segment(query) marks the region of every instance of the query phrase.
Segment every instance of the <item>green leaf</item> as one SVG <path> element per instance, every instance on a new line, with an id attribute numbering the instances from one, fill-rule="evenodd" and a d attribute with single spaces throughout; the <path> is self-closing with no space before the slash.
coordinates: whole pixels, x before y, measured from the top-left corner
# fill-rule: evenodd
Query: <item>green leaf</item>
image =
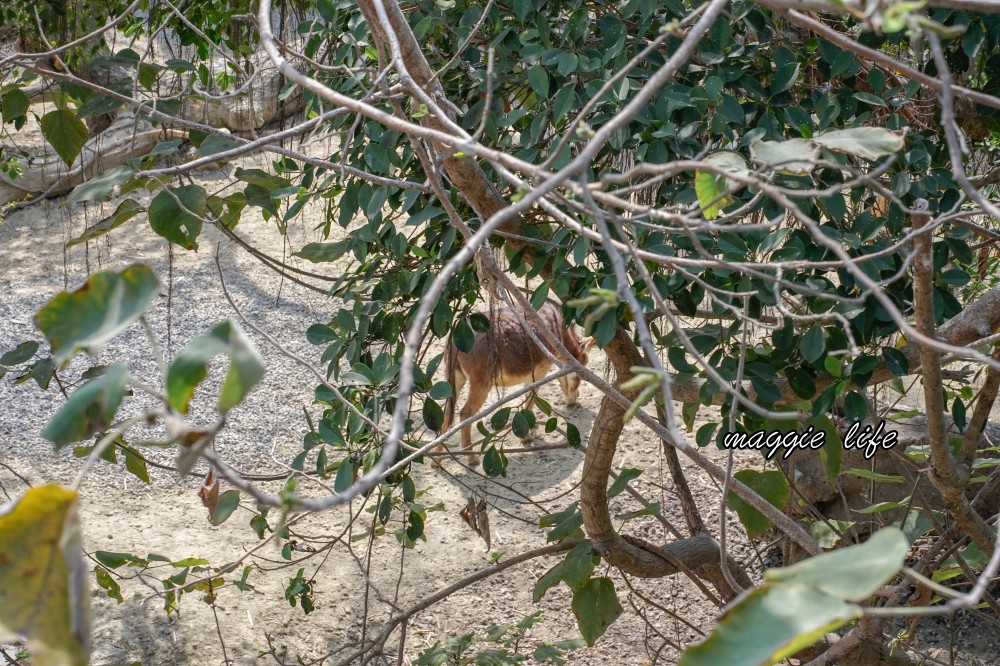
<path id="1" fill-rule="evenodd" d="M 110 340 L 141 316 L 159 291 L 159 284 L 153 272 L 146 265 L 136 264 L 118 273 L 109 271 L 93 274 L 81 288 L 73 292 L 60 292 L 38 311 L 35 317 L 35 323 L 52 345 L 53 355 L 58 363 L 63 363 L 80 350 L 94 355 Z"/>
<path id="2" fill-rule="evenodd" d="M 762 472 L 748 469 L 737 472 L 734 477 L 745 484 L 770 503 L 779 509 L 783 510 L 789 497 L 789 487 L 783 474 L 779 471 L 770 471 Z M 730 490 L 727 496 L 727 503 L 729 507 L 736 511 L 750 538 L 755 538 L 767 531 L 771 524 L 769 519 Z"/>
<path id="3" fill-rule="evenodd" d="M 779 142 L 767 141 L 757 141 L 750 145 L 751 160 L 782 173 L 796 175 L 805 175 L 811 173 L 815 166 L 820 150 L 816 143 L 806 139 L 797 138 Z"/>
<path id="4" fill-rule="evenodd" d="M 900 571 L 909 549 L 909 543 L 904 533 L 897 528 L 889 527 L 876 532 L 864 543 L 816 556 L 787 567 L 767 570 L 765 580 L 771 583 L 805 585 L 841 600 L 859 602 L 866 599 L 880 587 L 888 582 Z"/>
<path id="5" fill-rule="evenodd" d="M 964 403 L 960 398 L 956 397 L 954 400 L 952 408 L 952 417 L 956 426 L 960 432 L 964 432 L 967 425 L 966 410 Z"/>
<path id="6" fill-rule="evenodd" d="M 880 98 L 870 93 L 864 92 L 858 92 L 853 95 L 854 98 L 863 103 L 876 106 L 885 106 L 885 102 Z"/>
<path id="7" fill-rule="evenodd" d="M 575 99 L 575 83 L 568 83 L 561 88 L 556 94 L 552 104 L 553 123 L 557 123 L 562 120 L 573 107 Z"/>
<path id="8" fill-rule="evenodd" d="M 95 558 L 104 566 L 110 569 L 114 569 L 134 561 L 136 558 L 130 554 L 105 551 L 98 551 L 94 553 Z"/>
<path id="9" fill-rule="evenodd" d="M 565 564 L 565 560 L 555 565 L 540 578 L 533 587 L 532 595 L 533 603 L 538 603 L 543 597 L 546 592 L 562 580 Z"/>
<path id="10" fill-rule="evenodd" d="M 169 404 L 180 413 L 185 414 L 196 387 L 206 377 L 208 360 L 220 353 L 229 357 L 230 365 L 222 386 L 217 405 L 220 412 L 224 413 L 241 402 L 246 395 L 260 380 L 265 372 L 260 356 L 234 321 L 226 321 L 219 324 L 208 333 L 194 338 L 171 364 L 167 374 L 167 396 Z"/>
<path id="11" fill-rule="evenodd" d="M 581 589 L 588 583 L 593 572 L 600 559 L 593 554 L 593 545 L 588 541 L 584 541 L 574 547 L 566 558 L 563 570 L 563 579 L 572 590 L 577 591 Z"/>
<path id="12" fill-rule="evenodd" d="M 868 406 L 863 396 L 856 392 L 851 391 L 844 398 L 844 413 L 847 419 L 857 422 L 863 420 L 868 412 Z"/>
<path id="13" fill-rule="evenodd" d="M 204 157 L 211 156 L 231 150 L 241 145 L 233 140 L 213 135 L 208 135 L 198 147 L 199 156 Z"/>
<path id="14" fill-rule="evenodd" d="M 566 426 L 567 442 L 571 448 L 579 448 L 582 443 L 582 439 L 581 434 L 577 426 L 574 424 L 567 422 Z"/>
<path id="15" fill-rule="evenodd" d="M 72 393 L 67 401 L 46 426 L 41 433 L 44 438 L 54 443 L 57 449 L 105 431 L 111 426 L 125 393 L 125 386 L 128 379 L 127 366 L 123 363 L 117 363 L 107 368 L 102 376 L 89 380 Z"/>
<path id="16" fill-rule="evenodd" d="M 147 158 L 175 154 L 183 143 L 183 139 L 175 139 L 171 140 L 158 142 L 150 151 L 146 156 Z"/>
<path id="17" fill-rule="evenodd" d="M 206 190 L 197 184 L 167 189 L 161 192 L 149 203 L 148 220 L 154 232 L 171 242 L 189 250 L 197 249 L 197 240 L 202 228 L 202 218 L 206 215 L 207 203 Z"/>
<path id="18" fill-rule="evenodd" d="M 154 85 L 156 82 L 159 71 L 163 68 L 158 65 L 147 63 L 140 63 L 138 67 L 138 74 L 137 78 L 139 82 L 143 87 L 152 92 Z"/>
<path id="19" fill-rule="evenodd" d="M 430 397 L 436 400 L 446 400 L 453 396 L 453 390 L 451 385 L 446 381 L 439 381 L 432 386 L 428 393 Z"/>
<path id="20" fill-rule="evenodd" d="M 33 357 L 39 346 L 37 342 L 33 340 L 28 340 L 20 344 L 14 349 L 3 354 L 0 358 L 0 365 L 7 366 L 12 366 L 17 365 L 26 361 Z"/>
<path id="21" fill-rule="evenodd" d="M 463 320 L 459 320 L 455 325 L 453 332 L 453 340 L 459 351 L 469 353 L 473 348 L 475 341 L 475 336 L 469 324 Z"/>
<path id="22" fill-rule="evenodd" d="M 330 262 L 338 260 L 347 252 L 350 243 L 350 239 L 345 239 L 340 241 L 331 243 L 308 243 L 301 250 L 293 253 L 293 256 L 298 256 L 314 263 Z"/>
<path id="23" fill-rule="evenodd" d="M 120 585 L 114 579 L 106 569 L 100 566 L 94 566 L 95 580 L 100 587 L 106 591 L 107 596 L 114 599 L 120 604 L 124 602 L 124 598 L 122 597 Z"/>
<path id="24" fill-rule="evenodd" d="M 576 70 L 579 63 L 579 58 L 575 53 L 567 52 L 563 52 L 558 59 L 557 70 L 558 74 L 564 78 Z"/>
<path id="25" fill-rule="evenodd" d="M 225 492 L 220 495 L 214 511 L 211 516 L 211 523 L 215 526 L 220 525 L 228 519 L 239 506 L 240 494 L 238 490 L 233 489 Z"/>
<path id="26" fill-rule="evenodd" d="M 306 337 L 310 344 L 317 345 L 327 344 L 338 339 L 336 332 L 328 325 L 316 323 L 310 326 L 306 332 Z"/>
<path id="27" fill-rule="evenodd" d="M 469 318 L 470 323 L 474 331 L 482 333 L 490 330 L 491 326 L 489 319 L 483 314 L 478 312 L 476 313 L 472 313 Z"/>
<path id="28" fill-rule="evenodd" d="M 685 373 L 694 373 L 698 372 L 698 367 L 687 361 L 684 348 L 680 347 L 672 347 L 667 350 L 667 354 L 669 362 L 678 372 Z"/>
<path id="29" fill-rule="evenodd" d="M 483 468 L 487 476 L 494 477 L 501 476 L 506 477 L 507 459 L 504 453 L 493 445 L 491 445 L 484 454 L 483 459 Z"/>
<path id="30" fill-rule="evenodd" d="M 491 416 L 490 420 L 490 424 L 493 430 L 499 430 L 504 427 L 508 423 L 511 411 L 511 407 L 505 407 L 500 409 Z"/>
<path id="31" fill-rule="evenodd" d="M 904 147 L 904 140 L 901 135 L 884 128 L 868 127 L 858 127 L 831 131 L 813 137 L 813 141 L 833 151 L 845 153 L 871 160 L 896 153 Z"/>
<path id="32" fill-rule="evenodd" d="M 101 220 L 97 223 L 89 227 L 79 236 L 66 242 L 66 247 L 70 247 L 99 237 L 110 232 L 145 210 L 136 200 L 128 199 L 121 203 L 113 214 Z"/>
<path id="33" fill-rule="evenodd" d="M 125 184 L 134 174 L 134 169 L 128 165 L 124 165 L 105 171 L 98 176 L 80 184 L 67 197 L 68 202 L 93 201 L 104 201 L 108 199 L 115 188 Z"/>
<path id="34" fill-rule="evenodd" d="M 608 499 L 615 497 L 625 490 L 626 485 L 632 480 L 643 474 L 643 470 L 635 468 L 625 468 L 619 473 L 618 477 L 608 489 L 606 495 Z"/>
<path id="35" fill-rule="evenodd" d="M 882 474 L 863 469 L 851 469 L 843 471 L 843 474 L 850 475 L 872 480 L 878 483 L 885 483 L 902 484 L 906 482 L 904 476 Z"/>
<path id="36" fill-rule="evenodd" d="M 908 374 L 909 368 L 908 360 L 905 354 L 895 348 L 889 347 L 884 347 L 882 351 L 883 358 L 885 361 L 889 370 L 899 378 Z"/>
<path id="37" fill-rule="evenodd" d="M 42 134 L 59 156 L 68 166 L 72 166 L 74 161 L 80 153 L 89 135 L 86 125 L 71 111 L 64 109 L 57 109 L 45 114 L 41 119 L 40 124 Z"/>
<path id="38" fill-rule="evenodd" d="M 799 350 L 803 358 L 808 362 L 813 363 L 821 357 L 825 350 L 825 340 L 823 328 L 820 324 L 814 324 L 799 341 Z"/>
<path id="39" fill-rule="evenodd" d="M 548 97 L 549 91 L 549 79 L 548 74 L 543 66 L 539 65 L 535 65 L 528 71 L 528 79 L 531 87 L 540 100 Z"/>
<path id="40" fill-rule="evenodd" d="M 338 493 L 342 493 L 349 489 L 354 484 L 354 469 L 349 459 L 343 459 L 338 468 L 334 483 L 334 490 Z"/>
<path id="41" fill-rule="evenodd" d="M 520 438 L 525 438 L 530 432 L 533 423 L 533 419 L 528 410 L 520 410 L 514 416 L 512 424 L 512 431 L 514 435 Z"/>
<path id="42" fill-rule="evenodd" d="M 122 102 L 109 96 L 95 93 L 90 96 L 82 106 L 77 110 L 77 118 L 83 118 L 94 115 L 109 114 L 115 112 L 122 107 Z"/>
<path id="43" fill-rule="evenodd" d="M 907 507 L 907 503 L 905 502 L 886 501 L 877 503 L 865 508 L 855 510 L 856 513 L 867 515 L 889 510 L 898 509 Z"/>
<path id="44" fill-rule="evenodd" d="M 30 100 L 26 94 L 20 89 L 15 87 L 7 91 L 0 99 L 0 109 L 2 109 L 2 118 L 4 123 L 10 122 L 17 118 L 24 117 L 30 106 Z"/>
<path id="45" fill-rule="evenodd" d="M 714 433 L 719 424 L 717 423 L 706 423 L 699 427 L 696 433 L 696 443 L 700 448 L 704 448 L 710 444 Z"/>
<path id="46" fill-rule="evenodd" d="M 854 523 L 849 521 L 843 521 L 828 519 L 826 520 L 817 520 L 811 525 L 809 530 L 811 535 L 824 550 L 832 549 L 841 539 L 841 535 L 845 534 Z"/>
<path id="47" fill-rule="evenodd" d="M 126 470 L 131 473 L 145 483 L 150 485 L 151 481 L 145 460 L 141 457 L 136 449 L 128 446 L 122 446 L 122 450 L 124 455 Z"/>
<path id="48" fill-rule="evenodd" d="M 287 179 L 269 173 L 261 169 L 249 169 L 237 168 L 234 173 L 237 179 L 250 184 L 256 185 L 265 190 L 276 190 L 291 186 L 291 181 Z"/>
<path id="49" fill-rule="evenodd" d="M 731 197 L 722 195 L 735 186 L 734 182 L 725 177 L 709 171 L 697 170 L 695 178 L 695 189 L 699 203 L 703 209 L 703 215 L 707 221 L 718 217 L 721 210 L 731 202 Z M 725 171 L 739 175 L 748 175 L 749 171 L 745 160 L 737 153 L 729 151 L 721 151 L 712 154 L 704 159 L 703 163 L 712 165 Z"/>
<path id="50" fill-rule="evenodd" d="M 622 613 L 623 609 L 619 601 L 611 579 L 603 577 L 592 579 L 574 593 L 571 605 L 573 612 L 577 619 L 581 633 L 588 646 L 593 646 L 606 630 Z"/>
<path id="51" fill-rule="evenodd" d="M 429 430 L 436 432 L 441 432 L 444 420 L 444 413 L 440 405 L 428 396 L 424 401 L 422 410 L 422 414 L 425 424 Z"/>
<path id="52" fill-rule="evenodd" d="M 5 507 L 0 516 L 0 641 L 7 642 L 26 636 L 32 664 L 50 664 L 83 666 L 88 663 L 90 622 L 87 574 L 80 542 L 76 492 L 53 484 L 30 487 L 18 501 Z"/>
<path id="53" fill-rule="evenodd" d="M 769 91 L 772 97 L 791 88 L 797 79 L 800 65 L 798 62 L 792 62 L 779 67 L 774 73 Z"/>
<path id="54" fill-rule="evenodd" d="M 752 665 L 777 663 L 819 640 L 828 632 L 836 629 L 861 615 L 861 608 L 854 604 L 849 604 L 804 585 L 774 586 L 766 585 L 748 592 L 734 607 L 727 610 L 708 638 L 682 653 L 678 666 L 719 666 L 731 664 Z"/>

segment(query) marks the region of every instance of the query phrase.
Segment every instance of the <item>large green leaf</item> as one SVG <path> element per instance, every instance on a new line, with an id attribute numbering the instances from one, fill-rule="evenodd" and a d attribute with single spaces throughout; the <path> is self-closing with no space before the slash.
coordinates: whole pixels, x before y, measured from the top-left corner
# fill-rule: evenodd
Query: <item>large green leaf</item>
<path id="1" fill-rule="evenodd" d="M 181 413 L 186 413 L 195 388 L 206 377 L 208 361 L 219 353 L 229 356 L 230 365 L 219 396 L 218 409 L 224 413 L 239 403 L 264 375 L 264 367 L 259 355 L 236 324 L 230 320 L 219 324 L 209 333 L 196 337 L 175 359 L 167 372 L 167 396 L 170 405 Z"/>
<path id="2" fill-rule="evenodd" d="M 159 291 L 159 283 L 151 269 L 141 264 L 135 264 L 118 273 L 109 271 L 94 274 L 80 289 L 72 292 L 62 292 L 49 301 L 35 316 L 35 324 L 45 335 L 51 344 L 55 360 L 61 364 L 80 350 L 94 354 L 106 343 L 142 315 Z"/>
<path id="3" fill-rule="evenodd" d="M 783 173 L 792 174 L 809 174 L 815 167 L 815 163 L 820 151 L 816 144 L 806 139 L 796 138 L 790 140 L 778 142 L 766 141 L 758 141 L 750 145 L 751 157 L 754 161 Z"/>
<path id="4" fill-rule="evenodd" d="M 619 602 L 611 579 L 604 577 L 592 579 L 574 593 L 571 605 L 574 614 L 577 618 L 581 633 L 588 646 L 592 646 L 605 632 L 608 627 L 621 615 L 623 609 Z"/>
<path id="5" fill-rule="evenodd" d="M 708 220 L 718 217 L 720 211 L 732 201 L 731 197 L 724 194 L 735 186 L 734 182 L 727 178 L 714 172 L 703 170 L 697 170 L 695 178 L 695 188 L 699 203 L 703 209 L 703 216 Z M 749 171 L 745 160 L 737 153 L 729 151 L 720 151 L 712 154 L 705 158 L 703 162 L 734 174 L 747 175 Z"/>
<path id="6" fill-rule="evenodd" d="M 239 506 L 240 492 L 234 489 L 226 491 L 219 496 L 218 501 L 210 517 L 211 523 L 216 526 L 220 525 L 228 519 L 235 511 Z"/>
<path id="7" fill-rule="evenodd" d="M 19 636 L 26 637 L 34 666 L 86 665 L 89 657 L 89 597 L 87 591 L 87 570 L 83 561 L 76 507 L 77 492 L 51 484 L 31 488 L 17 502 L 0 509 L 0 641 L 14 640 Z"/>
<path id="8" fill-rule="evenodd" d="M 826 344 L 823 328 L 820 324 L 814 324 L 810 328 L 800 339 L 799 344 L 799 350 L 803 358 L 810 363 L 817 361 L 824 353 Z"/>
<path id="9" fill-rule="evenodd" d="M 25 115 L 30 106 L 30 100 L 26 94 L 20 89 L 15 87 L 8 90 L 0 97 L 0 111 L 2 111 L 2 119 L 5 124 Z"/>
<path id="10" fill-rule="evenodd" d="M 544 99 L 548 97 L 549 89 L 549 76 L 544 67 L 540 65 L 535 65 L 529 70 L 528 75 L 529 82 L 531 87 L 540 99 Z"/>
<path id="11" fill-rule="evenodd" d="M 765 585 L 744 595 L 736 605 L 726 612 L 707 639 L 683 652 L 678 666 L 750 666 L 776 663 L 819 640 L 827 633 L 860 616 L 861 608 L 854 604 L 849 604 L 804 585 L 772 586 Z"/>
<path id="12" fill-rule="evenodd" d="M 866 599 L 877 589 L 888 582 L 900 571 L 909 548 L 906 536 L 898 528 L 886 528 L 873 535 L 866 543 L 820 555 L 788 567 L 769 570 L 765 575 L 765 584 L 743 595 L 725 614 L 707 639 L 683 652 L 679 666 L 721 666 L 731 664 L 752 665 L 777 663 L 819 640 L 826 634 L 861 616 L 862 608 L 855 603 Z"/>
<path id="13" fill-rule="evenodd" d="M 300 250 L 293 253 L 293 256 L 298 256 L 314 263 L 329 262 L 338 260 L 349 250 L 350 239 L 345 239 L 340 241 L 328 243 L 308 243 Z"/>
<path id="14" fill-rule="evenodd" d="M 784 509 L 789 496 L 789 488 L 783 474 L 779 471 L 771 471 L 759 472 L 755 470 L 747 469 L 735 473 L 735 478 L 747 485 L 767 501 L 779 509 Z M 765 532 L 771 525 L 771 521 L 760 512 L 730 490 L 727 497 L 727 505 L 736 511 L 750 538 L 756 538 Z"/>
<path id="15" fill-rule="evenodd" d="M 800 63 L 796 62 L 791 62 L 780 67 L 776 70 L 771 82 L 770 91 L 772 97 L 782 92 L 789 90 L 798 78 Z"/>
<path id="16" fill-rule="evenodd" d="M 86 125 L 71 111 L 64 109 L 57 109 L 45 114 L 41 119 L 40 123 L 42 134 L 63 161 L 70 167 L 80 153 L 89 135 Z"/>
<path id="17" fill-rule="evenodd" d="M 85 439 L 97 433 L 104 432 L 112 423 L 125 393 L 125 386 L 128 379 L 127 366 L 123 363 L 117 363 L 108 367 L 102 375 L 86 382 L 75 391 L 42 431 L 42 436 L 55 444 L 57 448 Z"/>
<path id="18" fill-rule="evenodd" d="M 905 535 L 899 528 L 890 527 L 881 530 L 870 537 L 865 543 L 823 554 L 787 567 L 769 570 L 765 576 L 767 582 L 808 585 L 831 596 L 848 601 L 862 601 L 898 573 L 904 562 L 910 546 Z"/>
<path id="19" fill-rule="evenodd" d="M 19 344 L 16 348 L 5 353 L 0 358 L 0 365 L 7 366 L 13 366 L 24 362 L 32 358 L 37 351 L 39 344 L 33 340 L 29 340 Z"/>
<path id="20" fill-rule="evenodd" d="M 127 164 L 103 172 L 97 177 L 80 184 L 67 197 L 68 202 L 91 201 L 102 201 L 107 200 L 117 186 L 121 186 L 129 180 L 134 174 L 133 168 Z"/>
<path id="21" fill-rule="evenodd" d="M 874 127 L 858 127 L 831 131 L 813 137 L 813 141 L 831 150 L 845 153 L 872 160 L 898 152 L 904 147 L 904 141 L 903 136 L 887 129 Z"/>
<path id="22" fill-rule="evenodd" d="M 164 190 L 155 196 L 149 205 L 148 214 L 149 223 L 155 233 L 186 249 L 197 249 L 197 238 L 201 231 L 203 218 L 207 207 L 207 197 L 205 189 L 196 185 L 189 185 Z"/>
<path id="23" fill-rule="evenodd" d="M 101 220 L 97 223 L 89 227 L 79 236 L 66 242 L 66 248 L 94 239 L 108 233 L 143 211 L 144 209 L 136 200 L 127 199 L 121 203 L 113 214 Z"/>
<path id="24" fill-rule="evenodd" d="M 578 590 L 582 588 L 588 583 L 595 568 L 599 562 L 599 558 L 593 554 L 593 544 L 587 540 L 575 546 L 567 556 L 564 562 L 563 579 L 571 589 Z"/>

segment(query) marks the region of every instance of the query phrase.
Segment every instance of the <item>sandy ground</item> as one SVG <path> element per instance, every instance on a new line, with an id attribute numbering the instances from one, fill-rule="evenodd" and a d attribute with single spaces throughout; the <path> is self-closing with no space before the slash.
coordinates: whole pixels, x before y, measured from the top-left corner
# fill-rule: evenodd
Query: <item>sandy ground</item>
<path id="1" fill-rule="evenodd" d="M 491 553 L 458 515 L 472 488 L 486 492 L 492 502 L 493 551 L 510 556 L 546 545 L 538 517 L 565 507 L 577 497 L 583 454 L 566 449 L 511 456 L 508 478 L 497 484 L 453 461 L 416 467 L 415 477 L 423 505 L 442 508 L 427 515 L 427 540 L 404 552 L 390 532 L 372 543 L 345 540 L 326 552 L 310 553 L 307 541 L 289 564 L 270 544 L 246 560 L 259 566 L 249 577 L 253 592 L 226 587 L 219 594 L 216 612 L 195 593 L 185 596 L 176 615 L 166 615 L 157 579 L 122 568 L 122 605 L 109 598 L 92 581 L 94 664 L 222 664 L 255 664 L 275 664 L 272 649 L 289 664 L 334 654 L 328 664 L 344 659 L 363 630 L 376 634 L 393 605 L 403 608 L 490 564 Z M 0 352 L 26 339 L 42 339 L 32 324 L 33 313 L 64 287 L 76 288 L 93 272 L 143 261 L 154 269 L 164 285 L 148 316 L 170 357 L 188 341 L 234 313 L 223 297 L 214 258 L 217 247 L 229 291 L 242 311 L 290 350 L 316 363 L 321 350 L 304 340 L 308 325 L 329 320 L 340 303 L 284 281 L 210 227 L 203 232 L 198 253 L 175 250 L 172 254 L 137 218 L 110 236 L 65 250 L 62 244 L 114 208 L 52 201 L 12 214 L 0 225 Z M 81 487 L 81 521 L 86 548 L 137 554 L 160 553 L 170 558 L 203 557 L 215 567 L 242 557 L 259 542 L 248 524 L 255 508 L 250 500 L 223 526 L 212 527 L 196 493 L 201 481 L 151 467 L 152 484 L 145 485 L 118 466 L 100 462 L 86 476 Z M 532 586 L 557 559 L 543 557 L 487 578 L 420 613 L 408 624 L 404 663 L 435 642 L 473 631 L 482 637 L 490 625 L 517 622 L 539 609 L 545 617 L 522 642 L 528 654 L 540 643 L 578 637 L 567 587 L 553 588 L 537 606 L 531 599 Z M 711 628 L 716 612 L 689 581 L 681 577 L 651 581 L 631 580 L 632 592 L 619 575 L 600 566 L 597 573 L 612 576 L 626 612 L 595 646 L 571 653 L 568 661 L 579 664 L 675 664 L 678 652 L 669 647 L 656 654 L 663 637 L 683 646 Z M 216 447 L 231 464 L 250 473 L 281 474 L 298 450 L 306 427 L 302 410 L 320 413 L 312 398 L 315 382 L 308 372 L 251 332 L 268 368 L 264 381 L 232 415 Z M 83 465 L 68 449 L 57 453 L 38 434 L 64 400 L 54 385 L 45 393 L 31 383 L 15 385 L 10 376 L 0 382 L 0 501 L 24 490 L 14 471 L 32 482 L 72 483 Z M 669 521 L 683 525 L 657 443 L 634 423 L 627 427 L 619 447 L 618 466 L 647 470 L 633 485 L 650 500 L 660 502 Z M 157 383 L 150 345 L 136 324 L 108 345 L 97 362 L 126 359 L 133 374 Z M 363 533 L 372 507 L 358 500 L 350 508 L 307 518 L 298 525 L 302 534 L 328 542 L 343 532 L 352 516 L 361 515 L 352 533 Z M 315 578 L 315 610 L 308 616 L 284 600 L 283 588 L 300 567 Z M 289 252 L 273 225 L 250 218 L 238 227 L 239 234 L 275 257 Z M 690 483 L 710 525 L 718 523 L 720 489 L 696 467 L 687 464 Z M 734 515 L 730 516 L 732 551 L 759 581 L 765 546 L 749 544 Z M 598 392 L 584 385 L 578 407 L 566 412 L 586 436 L 598 408 Z M 207 389 L 198 391 L 191 420 L 210 422 L 221 368 L 214 366 Z M 630 532 L 655 542 L 665 540 L 661 526 L 650 517 L 629 523 Z M 308 223 L 289 230 L 290 248 L 319 239 Z M 209 190 L 227 182 L 229 168 L 199 174 Z M 60 376 L 74 382 L 93 361 L 78 357 Z M 990 663 L 1000 644 L 985 641 L 983 651 L 963 663 Z M 981 630 L 941 625 L 944 643 Z M 152 461 L 172 465 L 173 450 L 143 449 Z M 565 409 L 558 389 L 548 386 L 540 394 L 558 409 Z M 615 511 L 639 509 L 637 502 L 618 500 Z M 536 438 L 535 443 L 560 444 L 556 434 Z M 605 356 L 597 351 L 590 365 L 602 369 Z M 125 405 L 123 415 L 138 411 L 141 400 Z M 631 604 L 650 618 L 647 626 Z M 149 572 L 160 579 L 173 570 Z"/>

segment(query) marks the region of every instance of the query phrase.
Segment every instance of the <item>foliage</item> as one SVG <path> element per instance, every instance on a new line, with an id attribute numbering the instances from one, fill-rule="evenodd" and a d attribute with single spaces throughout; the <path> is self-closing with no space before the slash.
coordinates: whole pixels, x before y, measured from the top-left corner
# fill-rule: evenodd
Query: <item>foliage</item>
<path id="1" fill-rule="evenodd" d="M 723 615 L 718 625 L 704 642 L 686 651 L 680 662 L 681 666 L 739 663 L 744 664 L 775 664 L 798 652 L 829 632 L 862 615 L 862 609 L 858 604 L 898 573 L 910 545 L 900 530 L 887 528 L 875 534 L 864 544 L 820 555 L 792 566 L 767 571 L 765 584 L 747 593 Z"/>

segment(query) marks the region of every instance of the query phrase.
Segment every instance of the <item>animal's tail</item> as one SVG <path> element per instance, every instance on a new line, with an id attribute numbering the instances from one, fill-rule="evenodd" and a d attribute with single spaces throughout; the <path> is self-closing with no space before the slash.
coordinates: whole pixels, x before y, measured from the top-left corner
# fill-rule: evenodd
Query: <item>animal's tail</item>
<path id="1" fill-rule="evenodd" d="M 454 420 L 456 399 L 457 401 L 456 390 L 457 383 L 455 374 L 458 350 L 454 343 L 449 340 L 444 360 L 445 370 L 445 378 L 451 388 L 451 395 L 446 401 L 441 432 L 447 431 L 451 426 Z"/>

